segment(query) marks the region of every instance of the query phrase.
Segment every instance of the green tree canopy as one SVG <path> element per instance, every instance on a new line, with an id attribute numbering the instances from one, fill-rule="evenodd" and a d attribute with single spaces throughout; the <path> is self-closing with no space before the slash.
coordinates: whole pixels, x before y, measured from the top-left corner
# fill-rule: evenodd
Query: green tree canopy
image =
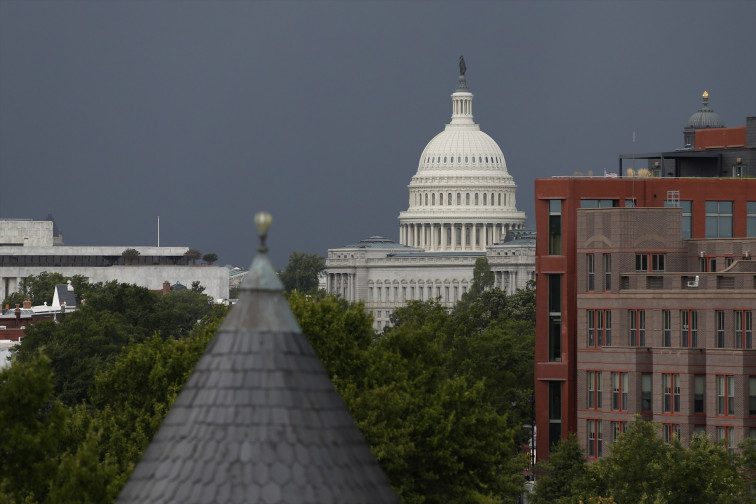
<path id="1" fill-rule="evenodd" d="M 188 260 L 192 262 L 192 264 L 196 264 L 196 260 L 201 259 L 202 255 L 200 251 L 195 249 L 189 249 L 184 253 L 184 257 Z"/>
<path id="2" fill-rule="evenodd" d="M 218 255 L 215 253 L 207 253 L 202 256 L 202 260 L 209 264 L 211 264 L 215 263 L 218 259 Z"/>
<path id="3" fill-rule="evenodd" d="M 319 283 L 318 276 L 321 272 L 325 270 L 325 258 L 316 254 L 307 254 L 294 251 L 290 254 L 287 266 L 283 271 L 279 272 L 279 276 L 287 292 L 291 292 L 295 291 L 307 293 L 313 293 L 317 291 Z"/>

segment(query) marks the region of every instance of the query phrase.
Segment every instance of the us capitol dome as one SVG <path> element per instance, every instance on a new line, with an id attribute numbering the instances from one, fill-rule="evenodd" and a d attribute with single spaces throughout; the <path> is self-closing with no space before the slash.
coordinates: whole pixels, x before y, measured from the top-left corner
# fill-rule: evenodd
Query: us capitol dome
<path id="1" fill-rule="evenodd" d="M 416 172 L 409 183 L 409 208 L 399 214 L 399 243 L 381 236 L 373 236 L 342 247 L 328 250 L 325 275 L 321 279 L 321 287 L 350 301 L 363 301 L 366 309 L 373 314 L 374 328 L 379 331 L 391 324 L 391 313 L 411 300 L 425 301 L 434 300 L 450 310 L 471 287 L 476 260 L 485 257 L 494 275 L 494 286 L 511 295 L 535 277 L 535 233 L 523 228 L 526 218 L 516 207 L 515 186 L 500 146 L 473 121 L 472 106 L 473 95 L 467 87 L 464 58 L 460 58 L 460 73 L 457 86 L 452 96 L 452 117 L 442 132 L 432 138 L 422 152 Z"/>
<path id="2" fill-rule="evenodd" d="M 505 158 L 498 144 L 474 122 L 472 108 L 473 95 L 466 84 L 464 60 L 461 60 L 458 85 L 452 96 L 452 114 L 450 123 L 427 144 L 420 157 L 417 171 L 409 185 L 409 209 L 399 214 L 401 244 L 423 248 L 430 251 L 485 251 L 487 246 L 498 242 L 509 230 L 522 228 L 526 220 L 525 214 L 516 209 L 515 184 L 507 169 Z"/>

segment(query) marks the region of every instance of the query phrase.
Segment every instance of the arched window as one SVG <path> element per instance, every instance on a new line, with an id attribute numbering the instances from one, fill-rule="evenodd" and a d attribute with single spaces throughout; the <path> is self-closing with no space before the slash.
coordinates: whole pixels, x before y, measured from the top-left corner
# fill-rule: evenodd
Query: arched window
<path id="1" fill-rule="evenodd" d="M 478 162 L 481 163 L 482 163 L 482 157 L 479 156 L 478 158 Z"/>
<path id="2" fill-rule="evenodd" d="M 435 198 L 435 194 L 434 192 L 431 196 L 432 201 L 432 205 L 434 205 L 434 207 L 436 203 Z"/>
<path id="3" fill-rule="evenodd" d="M 428 195 L 429 194 L 425 193 L 425 204 L 427 207 L 428 203 Z"/>
<path id="4" fill-rule="evenodd" d="M 468 156 L 465 156 L 465 163 L 468 163 Z"/>
<path id="5" fill-rule="evenodd" d="M 502 203 L 501 202 L 501 193 L 499 193 L 498 196 L 498 204 L 500 207 Z"/>
<path id="6" fill-rule="evenodd" d="M 452 193 L 448 193 L 448 200 L 447 198 L 448 205 L 452 205 Z"/>
<path id="7" fill-rule="evenodd" d="M 470 205 L 470 193 L 466 193 L 466 205 Z"/>
<path id="8" fill-rule="evenodd" d="M 476 206 L 479 205 L 479 197 L 478 193 L 475 193 L 474 198 L 475 204 Z"/>
<path id="9" fill-rule="evenodd" d="M 457 205 L 461 205 L 461 193 L 457 193 Z"/>
<path id="10" fill-rule="evenodd" d="M 444 156 L 444 161 L 442 162 L 446 163 L 447 162 L 447 158 L 448 157 Z"/>
<path id="11" fill-rule="evenodd" d="M 439 205 L 442 206 L 443 206 L 443 193 L 440 193 L 439 196 Z"/>
<path id="12" fill-rule="evenodd" d="M 483 195 L 483 205 L 487 205 L 487 195 L 485 192 Z"/>
<path id="13" fill-rule="evenodd" d="M 490 203 L 493 207 L 494 203 L 494 193 L 491 193 L 490 198 Z"/>
<path id="14" fill-rule="evenodd" d="M 486 155 L 485 160 L 485 162 L 488 163 L 488 158 Z"/>
<path id="15" fill-rule="evenodd" d="M 460 163 L 461 163 L 461 156 L 458 156 L 457 162 Z"/>

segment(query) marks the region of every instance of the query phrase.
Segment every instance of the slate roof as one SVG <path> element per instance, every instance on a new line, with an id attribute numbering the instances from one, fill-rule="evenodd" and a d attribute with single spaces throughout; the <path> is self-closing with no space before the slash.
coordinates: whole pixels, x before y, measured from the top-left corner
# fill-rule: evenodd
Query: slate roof
<path id="1" fill-rule="evenodd" d="M 56 284 L 55 286 L 53 306 L 62 306 L 64 302 L 67 308 L 71 308 L 76 306 L 76 300 L 75 293 L 73 289 L 69 290 L 70 284 L 70 280 L 68 284 Z"/>
<path id="2" fill-rule="evenodd" d="M 266 254 L 261 253 L 255 259 L 240 289 L 239 302 L 232 307 L 120 494 L 118 503 L 180 502 L 188 503 L 396 503 L 400 502 L 328 377 L 324 367 L 302 333 L 282 294 L 282 286 Z"/>

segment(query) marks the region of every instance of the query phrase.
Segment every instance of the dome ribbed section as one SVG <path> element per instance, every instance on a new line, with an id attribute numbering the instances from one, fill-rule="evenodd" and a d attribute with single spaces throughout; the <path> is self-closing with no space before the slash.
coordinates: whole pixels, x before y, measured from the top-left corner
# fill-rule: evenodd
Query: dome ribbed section
<path id="1" fill-rule="evenodd" d="M 432 171 L 445 172 L 438 175 L 466 175 L 468 171 L 475 171 L 479 170 L 496 172 L 500 175 L 508 173 L 503 153 L 496 142 L 488 135 L 480 130 L 477 125 L 465 127 L 454 127 L 448 124 L 445 130 L 437 135 L 428 143 L 421 156 L 418 168 L 418 172 L 425 175 Z"/>
<path id="2" fill-rule="evenodd" d="M 719 114 L 708 106 L 708 92 L 705 91 L 702 97 L 703 101 L 703 105 L 698 111 L 691 115 L 686 125 L 686 128 L 698 129 L 711 128 L 721 128 L 725 126 Z"/>

